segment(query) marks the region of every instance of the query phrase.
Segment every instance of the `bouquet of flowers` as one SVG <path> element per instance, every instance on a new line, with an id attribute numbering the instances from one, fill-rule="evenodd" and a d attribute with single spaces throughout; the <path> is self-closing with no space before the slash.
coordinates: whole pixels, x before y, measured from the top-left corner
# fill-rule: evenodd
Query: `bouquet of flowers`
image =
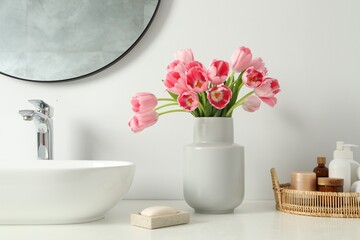
<path id="1" fill-rule="evenodd" d="M 134 95 L 131 100 L 132 108 L 135 114 L 130 120 L 128 124 L 132 131 L 136 133 L 155 124 L 160 116 L 166 114 L 176 112 L 187 112 L 191 114 L 195 117 L 231 117 L 234 110 L 240 106 L 246 111 L 253 112 L 259 109 L 261 101 L 272 107 L 277 103 L 276 94 L 280 92 L 280 88 L 278 80 L 267 76 L 267 69 L 263 61 L 260 57 L 254 58 L 253 57 L 250 49 L 242 46 L 235 50 L 231 57 L 230 62 L 214 59 L 207 69 L 201 62 L 194 59 L 193 51 L 190 49 L 179 50 L 174 54 L 175 60 L 168 65 L 165 79 L 163 82 L 170 97 L 168 98 L 157 98 L 153 93 L 141 92 Z M 240 97 L 240 91 L 245 86 L 249 91 Z M 163 105 L 157 106 L 160 101 L 165 103 Z M 163 110 L 170 107 L 171 109 Z M 175 105 L 177 108 L 173 109 Z"/>

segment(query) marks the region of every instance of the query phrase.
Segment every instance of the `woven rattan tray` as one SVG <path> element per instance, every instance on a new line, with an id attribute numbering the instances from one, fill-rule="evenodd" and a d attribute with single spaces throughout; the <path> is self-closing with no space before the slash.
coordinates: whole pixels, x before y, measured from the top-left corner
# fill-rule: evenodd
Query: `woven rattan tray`
<path id="1" fill-rule="evenodd" d="M 290 183 L 280 184 L 278 178 L 275 168 L 271 168 L 271 175 L 277 210 L 288 213 L 311 216 L 326 217 L 360 218 L 360 193 L 343 193 L 329 192 L 307 191 L 301 191 L 290 189 Z"/>

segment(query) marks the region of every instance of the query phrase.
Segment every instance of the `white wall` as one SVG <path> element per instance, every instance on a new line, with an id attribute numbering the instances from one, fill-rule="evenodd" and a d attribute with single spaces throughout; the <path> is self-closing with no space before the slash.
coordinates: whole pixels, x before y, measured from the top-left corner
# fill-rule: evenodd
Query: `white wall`
<path id="1" fill-rule="evenodd" d="M 140 91 L 150 91 L 162 96 L 166 96 L 161 80 L 165 75 L 165 67 L 172 59 L 172 53 L 181 48 L 192 48 L 197 59 L 208 65 L 213 58 L 229 59 L 234 49 L 242 45 L 250 47 L 254 55 L 263 57 L 269 69 L 269 75 L 279 79 L 282 91 L 278 96 L 278 104 L 273 110 L 263 104 L 260 111 L 252 114 L 239 110 L 234 115 L 236 127 L 235 140 L 246 147 L 246 199 L 268 199 L 272 197 L 269 168 L 276 167 L 282 181 L 287 181 L 291 170 L 310 170 L 315 167 L 316 155 L 325 155 L 330 161 L 337 139 L 360 145 L 359 123 L 360 109 L 359 105 L 360 33 L 360 2 L 355 0 L 274 0 L 270 1 L 262 0 L 241 1 L 227 0 L 163 0 L 156 19 L 148 32 L 138 45 L 122 60 L 110 68 L 94 76 L 78 81 L 55 83 L 38 83 L 22 81 L 0 76 L 0 102 L 1 106 L 0 123 L 0 160 L 13 159 L 34 159 L 36 137 L 32 123 L 24 122 L 17 113 L 19 109 L 32 108 L 26 101 L 32 98 L 44 99 L 55 107 L 55 159 L 107 159 L 133 161 L 138 165 L 134 183 L 126 198 L 182 198 L 182 146 L 192 141 L 192 116 L 185 114 L 164 115 L 156 125 L 138 134 L 134 134 L 127 128 L 127 121 L 132 115 L 129 100 L 133 93 Z M 355 156 L 360 160 L 360 152 L 356 149 Z"/>

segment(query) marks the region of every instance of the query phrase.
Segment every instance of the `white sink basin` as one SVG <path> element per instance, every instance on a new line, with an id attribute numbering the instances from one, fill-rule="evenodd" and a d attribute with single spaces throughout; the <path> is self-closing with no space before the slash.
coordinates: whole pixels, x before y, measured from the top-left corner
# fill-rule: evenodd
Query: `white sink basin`
<path id="1" fill-rule="evenodd" d="M 126 194 L 130 187 L 135 171 L 135 165 L 129 162 L 115 161 L 56 160 L 31 160 L 27 161 L 0 161 L 0 224 L 63 224 L 87 222 L 97 220 L 103 218 L 106 212 L 111 208 Z"/>

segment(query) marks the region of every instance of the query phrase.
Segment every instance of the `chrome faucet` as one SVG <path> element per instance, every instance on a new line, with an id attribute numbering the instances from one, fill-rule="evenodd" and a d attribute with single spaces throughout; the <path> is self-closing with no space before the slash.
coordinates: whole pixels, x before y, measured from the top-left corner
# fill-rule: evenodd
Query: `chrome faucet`
<path id="1" fill-rule="evenodd" d="M 36 110 L 20 110 L 19 113 L 25 121 L 34 121 L 37 134 L 37 154 L 39 160 L 53 160 L 53 122 L 52 118 L 54 114 L 53 108 L 42 100 L 29 100 L 29 102 L 35 106 Z"/>

